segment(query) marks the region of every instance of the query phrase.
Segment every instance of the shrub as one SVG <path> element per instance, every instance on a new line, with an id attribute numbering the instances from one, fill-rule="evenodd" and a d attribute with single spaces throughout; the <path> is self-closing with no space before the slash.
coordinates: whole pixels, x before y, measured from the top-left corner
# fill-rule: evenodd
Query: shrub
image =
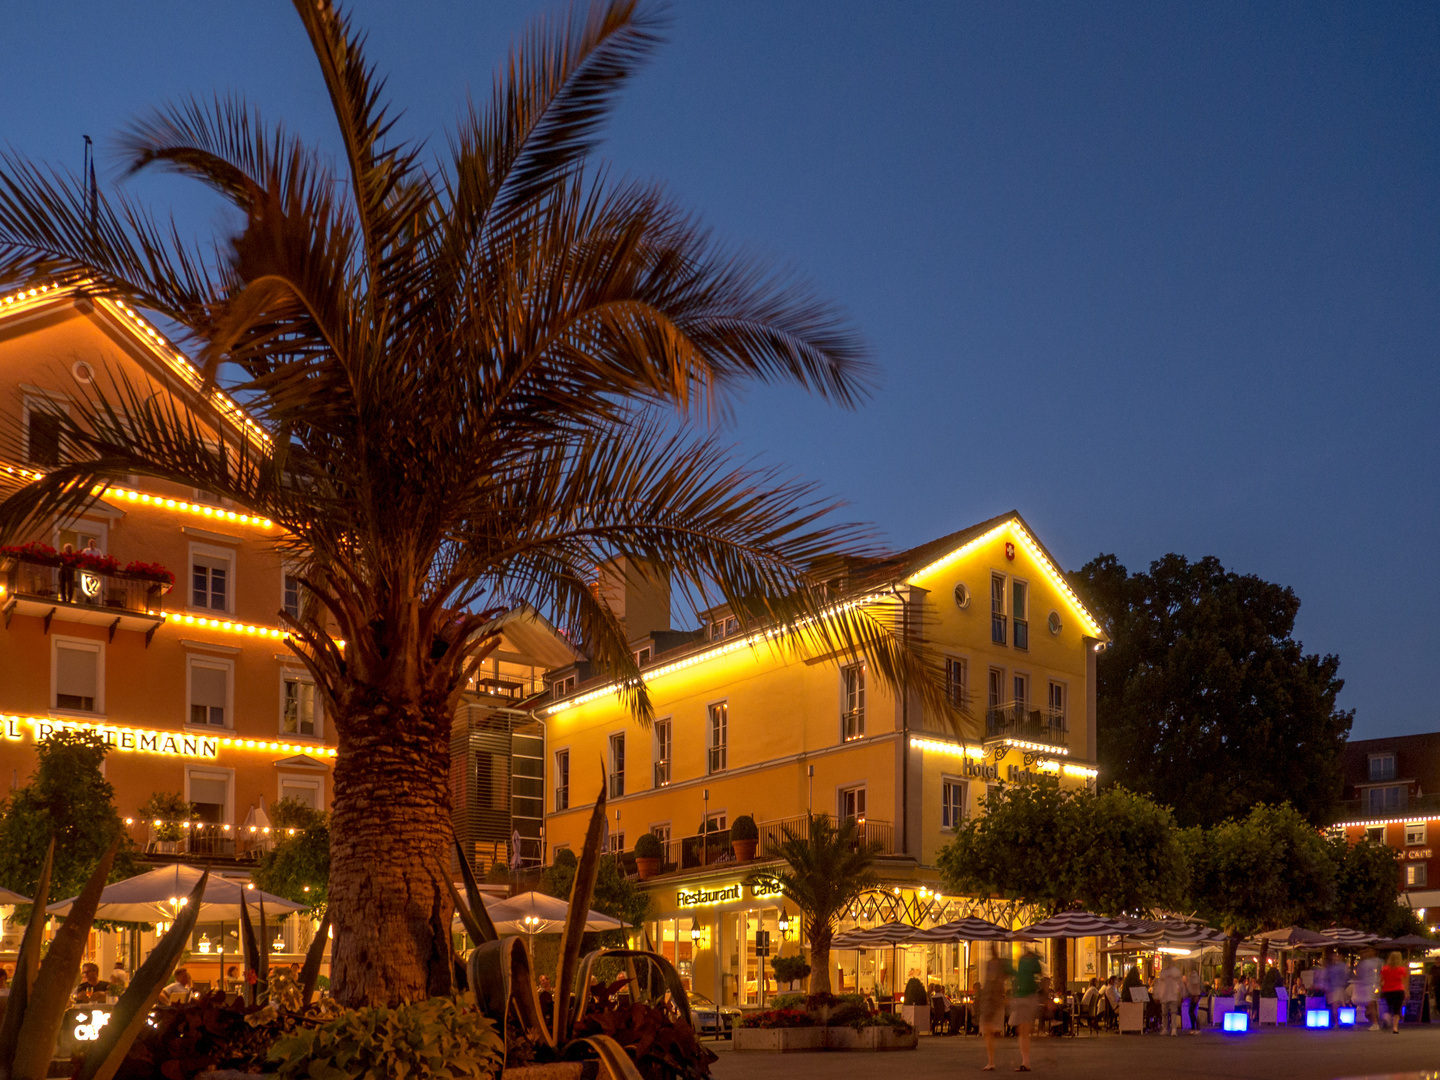
<path id="1" fill-rule="evenodd" d="M 432 998 L 425 1001 L 403 1004 L 395 1008 L 354 1009 L 315 1028 L 304 1028 L 277 1040 L 268 1054 L 283 1080 L 348 1080 L 352 1077 L 404 1076 L 412 1080 L 454 1080 L 495 1076 L 504 1063 L 504 1045 L 490 1020 L 448 998 Z"/>
<path id="2" fill-rule="evenodd" d="M 795 993 L 778 995 L 771 999 L 773 1009 L 804 1009 L 806 998 L 804 994 Z"/>
<path id="3" fill-rule="evenodd" d="M 803 980 L 811 974 L 811 966 L 801 955 L 787 957 L 783 956 L 776 956 L 773 961 L 773 969 L 776 979 L 785 982 L 793 982 Z"/>
<path id="4" fill-rule="evenodd" d="M 912 977 L 908 980 L 904 991 L 903 1004 L 907 1006 L 919 1006 L 928 1004 L 928 996 L 924 984 L 920 979 Z"/>
<path id="5" fill-rule="evenodd" d="M 758 841 L 759 837 L 758 829 L 754 820 L 750 815 L 739 815 L 730 825 L 730 837 L 732 841 Z"/>
<path id="6" fill-rule="evenodd" d="M 568 848 L 560 848 L 553 853 L 552 865 L 558 867 L 568 867 L 572 869 L 578 865 L 578 858 L 574 851 Z"/>
<path id="7" fill-rule="evenodd" d="M 793 1028 L 815 1026 L 815 1018 L 808 1012 L 793 1008 L 786 1008 L 759 1011 L 745 1014 L 740 1021 L 741 1027 L 754 1028 Z"/>
<path id="8" fill-rule="evenodd" d="M 870 1018 L 869 1010 L 862 1004 L 856 1003 L 841 1003 L 834 1006 L 831 1010 L 827 1021 L 828 1025 L 836 1027 L 847 1026 L 860 1029 Z"/>
<path id="9" fill-rule="evenodd" d="M 640 835 L 637 839 L 634 846 L 634 856 L 638 859 L 659 859 L 663 857 L 663 847 L 659 839 L 653 833 L 647 832 Z"/>

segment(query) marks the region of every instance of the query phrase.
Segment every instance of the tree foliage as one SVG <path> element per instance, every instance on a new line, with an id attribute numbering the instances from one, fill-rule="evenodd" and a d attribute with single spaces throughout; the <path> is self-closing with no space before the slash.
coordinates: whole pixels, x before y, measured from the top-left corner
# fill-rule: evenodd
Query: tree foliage
<path id="1" fill-rule="evenodd" d="M 1341 793 L 1340 754 L 1354 714 L 1337 708 L 1339 658 L 1306 653 L 1292 635 L 1300 601 L 1290 588 L 1226 570 L 1213 556 L 1193 562 L 1172 553 L 1151 564 L 1148 572 L 1129 573 L 1113 555 L 1100 555 L 1071 577 L 1112 638 L 1112 646 L 1097 659 L 1098 754 L 1103 774 L 1172 807 L 1181 824 L 1215 824 L 1244 813 L 1256 802 L 1290 802 L 1314 825 L 1325 824 Z"/>
<path id="2" fill-rule="evenodd" d="M 294 799 L 280 799 L 270 809 L 274 840 L 272 848 L 260 856 L 252 873 L 252 878 L 259 889 L 321 911 L 327 902 L 331 855 L 329 815 Z"/>
<path id="3" fill-rule="evenodd" d="M 111 844 L 126 833 L 114 800 L 114 790 L 100 771 L 109 747 L 100 736 L 88 731 L 60 730 L 37 743 L 38 767 L 32 779 L 0 804 L 0 885 L 27 896 L 32 894 L 51 838 L 56 840 L 50 894 L 57 900 L 78 894 Z M 112 866 L 110 880 L 118 880 L 135 874 L 133 850 L 128 838 L 123 841 Z"/>
<path id="4" fill-rule="evenodd" d="M 1350 845 L 1342 834 L 1330 839 L 1332 863 L 1337 867 L 1331 916 L 1336 924 L 1387 937 L 1397 937 L 1420 932 L 1424 927 L 1411 908 L 1399 902 L 1397 895 L 1401 861 L 1397 850 L 1367 839 Z"/>
<path id="5" fill-rule="evenodd" d="M 937 855 L 936 866 L 949 889 L 966 895 L 994 896 L 1027 901 L 1049 915 L 1076 908 L 1116 916 L 1180 903 L 1189 883 L 1188 863 L 1171 812 L 1147 798 L 1118 788 L 1097 794 L 1084 789 L 1064 789 L 1048 778 L 1035 783 L 998 785 L 984 797 L 984 814 L 968 821 Z"/>
<path id="6" fill-rule="evenodd" d="M 619 919 L 632 928 L 639 928 L 649 915 L 651 900 L 649 893 L 625 875 L 618 859 L 612 855 L 605 855 L 599 861 L 592 909 Z M 569 901 L 578 864 L 572 853 L 567 851 L 569 858 L 558 858 L 542 873 L 539 891 Z"/>

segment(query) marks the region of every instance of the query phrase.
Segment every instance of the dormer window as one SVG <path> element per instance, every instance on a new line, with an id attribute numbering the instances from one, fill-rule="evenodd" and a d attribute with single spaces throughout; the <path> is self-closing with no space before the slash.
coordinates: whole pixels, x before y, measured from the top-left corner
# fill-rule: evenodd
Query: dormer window
<path id="1" fill-rule="evenodd" d="M 1392 753 L 1369 754 L 1369 780 L 1374 781 L 1384 781 L 1396 779 L 1396 754 Z"/>

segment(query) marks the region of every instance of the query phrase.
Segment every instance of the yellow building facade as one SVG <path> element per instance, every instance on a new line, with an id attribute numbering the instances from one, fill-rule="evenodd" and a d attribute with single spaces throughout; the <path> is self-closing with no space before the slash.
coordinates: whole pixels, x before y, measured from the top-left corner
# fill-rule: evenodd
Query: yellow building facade
<path id="1" fill-rule="evenodd" d="M 698 639 L 664 651 L 648 641 L 634 643 L 655 708 L 655 723 L 644 727 L 618 702 L 613 685 L 571 680 L 557 671 L 556 700 L 538 711 L 546 726 L 549 851 L 580 847 L 597 792 L 605 784 L 611 849 L 629 852 L 640 833 L 656 833 L 664 849 L 659 875 L 646 881 L 653 899 L 649 943 L 674 959 L 693 988 L 723 1004 L 754 1005 L 778 987 L 762 975 L 756 931 L 770 932 L 772 956 L 781 942 L 781 905 L 744 884 L 757 865 L 737 862 L 724 832 L 740 814 L 754 818 L 761 835 L 759 850 L 786 825 L 800 825 L 808 811 L 857 820 L 866 840 L 879 845 L 882 885 L 855 913 L 860 924 L 894 918 L 940 921 L 969 912 L 972 905 L 944 894 L 933 860 L 961 822 L 978 812 L 991 785 L 1051 775 L 1068 787 L 1095 783 L 1095 658 L 1108 639 L 1019 514 L 1011 512 L 907 552 L 887 563 L 865 566 L 842 588 L 905 605 L 938 664 L 948 692 L 968 715 L 961 731 L 924 708 L 918 694 L 899 695 L 870 675 L 866 663 L 779 647 L 761 631 L 746 635 L 724 609 L 710 613 Z M 836 988 L 892 990 L 909 973 L 874 953 L 867 959 L 832 953 Z"/>

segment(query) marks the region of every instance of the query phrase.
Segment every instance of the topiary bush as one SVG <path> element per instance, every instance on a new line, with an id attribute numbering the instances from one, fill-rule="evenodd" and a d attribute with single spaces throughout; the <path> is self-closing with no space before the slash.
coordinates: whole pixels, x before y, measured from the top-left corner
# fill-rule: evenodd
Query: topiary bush
<path id="1" fill-rule="evenodd" d="M 801 956 L 797 955 L 788 957 L 780 956 L 774 958 L 772 967 L 777 980 L 788 983 L 800 981 L 808 977 L 811 973 L 811 965 Z"/>
<path id="2" fill-rule="evenodd" d="M 410 1080 L 472 1080 L 496 1076 L 504 1063 L 505 1047 L 492 1022 L 473 1008 L 466 1008 L 454 999 L 437 997 L 396 1007 L 351 1010 L 316 1027 L 303 1028 L 276 1041 L 268 1054 L 283 1080 L 349 1080 L 354 1077 L 406 1077 Z"/>
<path id="3" fill-rule="evenodd" d="M 633 854 L 638 859 L 663 859 L 663 846 L 658 838 L 653 833 L 647 832 L 640 835 L 635 842 Z"/>
<path id="4" fill-rule="evenodd" d="M 759 837 L 758 829 L 754 820 L 750 815 L 740 815 L 730 824 L 730 841 L 758 841 Z"/>
<path id="5" fill-rule="evenodd" d="M 912 977 L 906 983 L 903 998 L 903 1004 L 907 1006 L 920 1006 L 928 1004 L 928 997 L 924 983 L 920 979 Z"/>

